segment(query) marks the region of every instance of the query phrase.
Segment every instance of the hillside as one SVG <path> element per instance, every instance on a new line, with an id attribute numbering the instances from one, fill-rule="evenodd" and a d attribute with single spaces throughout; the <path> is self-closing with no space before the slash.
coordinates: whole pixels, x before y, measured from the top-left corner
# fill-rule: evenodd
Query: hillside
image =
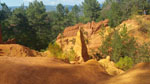
<path id="1" fill-rule="evenodd" d="M 149 30 L 150 25 L 150 21 L 149 23 L 150 17 L 150 15 L 145 15 L 141 16 L 136 16 L 123 22 L 122 21 L 122 25 L 121 23 L 117 28 L 121 30 L 123 27 L 123 25 L 126 25 L 129 35 L 135 37 L 137 40 L 136 41 L 141 44 L 145 43 L 144 42 L 148 43 L 146 42 L 150 42 L 150 36 L 149 38 L 150 33 L 149 35 L 150 31 L 149 33 L 150 29 Z"/>
<path id="2" fill-rule="evenodd" d="M 100 36 L 99 31 L 100 31 L 102 27 L 107 27 L 105 28 L 108 29 L 109 31 L 108 22 L 110 21 L 106 20 L 105 21 L 101 21 L 97 23 L 93 22 L 90 23 L 90 22 L 86 24 L 83 24 L 81 23 L 74 26 L 72 26 L 65 28 L 65 29 L 62 36 L 63 36 L 61 39 L 61 34 L 58 35 L 56 42 L 62 47 L 64 51 L 69 51 L 75 44 L 76 39 L 75 38 L 77 34 L 77 33 L 79 30 L 79 28 L 83 29 L 83 32 L 87 46 L 88 50 L 88 53 L 91 53 L 92 50 L 97 50 L 99 46 L 100 46 L 102 41 L 101 42 L 102 38 Z M 108 33 L 108 32 L 106 29 L 106 34 Z"/>
<path id="3" fill-rule="evenodd" d="M 0 44 L 0 56 L 16 57 L 38 57 L 39 56 L 40 57 L 44 55 L 45 54 L 39 53 L 41 52 L 36 51 L 24 46 L 17 44 Z"/>
<path id="4" fill-rule="evenodd" d="M 90 60 L 91 58 L 86 59 L 87 55 L 93 54 L 89 51 L 95 50 L 93 51 L 98 51 L 98 47 L 102 45 L 103 43 L 103 38 L 105 38 L 110 35 L 114 33 L 115 31 L 110 27 L 108 25 L 109 20 L 105 20 L 97 23 L 95 22 L 84 24 L 81 23 L 74 26 L 67 27 L 64 31 L 63 34 L 59 34 L 56 41 L 60 46 L 63 50 L 62 52 L 66 52 L 70 50 L 71 49 L 75 50 L 76 56 L 80 54 L 79 60 L 75 60 L 73 61 L 78 61 L 73 63 L 72 61 L 67 62 L 63 59 L 57 58 L 57 56 L 51 57 L 52 52 L 48 54 L 45 54 L 50 51 L 49 49 L 45 52 L 39 52 L 18 44 L 3 42 L 1 38 L 0 51 L 0 82 L 2 84 L 35 84 L 33 83 L 40 84 L 61 84 L 59 83 L 66 84 L 149 84 L 150 75 L 150 63 L 140 63 L 136 65 L 130 69 L 126 71 L 119 69 L 113 61 L 112 62 L 110 56 L 109 56 L 105 59 L 101 59 L 97 61 L 98 60 L 94 59 Z M 134 36 L 139 44 L 143 44 L 143 42 L 149 42 L 149 37 L 147 37 L 147 35 L 149 31 L 147 28 L 149 27 L 149 20 L 150 16 L 146 16 L 137 16 L 123 22 L 123 23 L 116 27 L 116 31 L 117 30 L 121 32 L 123 28 L 122 26 L 126 23 L 127 30 L 129 36 Z M 53 48 L 55 52 L 56 51 L 57 51 L 58 47 L 54 46 Z M 146 32 L 141 31 L 141 28 L 147 29 Z M 69 56 L 70 57 L 71 57 L 73 53 L 69 54 L 64 54 Z M 103 32 L 103 37 L 99 34 Z M 61 52 L 56 52 L 55 56 L 56 54 Z M 57 54 L 59 55 L 63 56 L 65 55 Z"/>
<path id="5" fill-rule="evenodd" d="M 150 84 L 150 16 L 150 0 L 78 0 L 71 0 L 66 2 L 66 0 L 35 0 L 31 1 L 7 0 L 6 3 L 0 3 L 0 84 Z M 21 6 L 21 2 L 26 2 L 26 6 Z M 44 5 L 47 4 L 58 4 L 53 6 L 51 5 Z M 10 4 L 15 5 L 9 7 Z M 16 5 L 20 5 L 20 6 L 14 6 Z"/>
<path id="6" fill-rule="evenodd" d="M 85 40 L 87 45 L 88 51 L 88 52 L 90 55 L 92 54 L 101 46 L 103 39 L 100 33 L 102 32 L 104 37 L 114 32 L 113 28 L 109 27 L 108 24 L 109 21 L 107 20 L 103 21 L 101 21 L 97 23 L 93 22 L 85 24 L 81 24 L 81 23 L 74 26 L 72 26 L 65 28 L 62 37 L 60 33 L 58 36 L 56 42 L 62 47 L 64 51 L 71 49 L 75 44 L 77 32 L 81 27 L 83 30 Z M 142 16 L 136 16 L 132 18 L 122 22 L 119 26 L 116 27 L 117 30 L 121 31 L 124 25 L 126 25 L 128 33 L 129 36 L 134 37 L 135 37 L 136 41 L 140 44 L 146 43 L 150 42 L 149 35 L 149 28 L 150 24 L 149 21 L 150 17 L 149 15 L 146 15 Z"/>

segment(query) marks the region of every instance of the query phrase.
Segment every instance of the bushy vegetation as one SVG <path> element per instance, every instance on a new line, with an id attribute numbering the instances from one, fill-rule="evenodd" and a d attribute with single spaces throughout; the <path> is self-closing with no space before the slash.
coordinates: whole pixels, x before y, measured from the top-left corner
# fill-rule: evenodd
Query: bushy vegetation
<path id="1" fill-rule="evenodd" d="M 77 56 L 73 49 L 70 49 L 70 51 L 63 52 L 65 53 L 62 55 L 69 59 L 69 61 L 76 61 L 76 58 Z"/>
<path id="2" fill-rule="evenodd" d="M 150 28 L 150 23 L 147 21 L 143 21 L 143 18 L 138 18 L 140 17 L 136 18 L 135 18 L 138 23 L 139 25 L 140 23 L 140 28 L 138 29 L 141 33 L 145 33 L 149 35 L 150 35 L 150 30 L 149 26 Z"/>
<path id="3" fill-rule="evenodd" d="M 111 56 L 111 60 L 115 62 L 119 68 L 124 69 L 122 70 L 126 70 L 130 68 L 131 68 L 132 65 L 142 62 L 150 62 L 150 45 L 147 43 L 142 45 L 138 44 L 137 43 L 134 37 L 128 36 L 127 28 L 124 24 L 124 26 L 121 31 L 117 30 L 114 31 L 113 34 L 108 35 L 106 38 L 104 38 L 103 42 L 99 49 L 101 53 L 101 57 Z"/>
<path id="4" fill-rule="evenodd" d="M 5 41 L 9 39 L 14 38 L 16 39 L 18 44 L 21 44 L 36 50 L 46 49 L 48 45 L 50 42 L 54 43 L 56 38 L 58 35 L 58 34 L 62 32 L 65 27 L 76 24 L 79 22 L 79 14 L 80 10 L 78 6 L 76 5 L 75 5 L 70 12 L 66 6 L 65 8 L 62 4 L 58 4 L 57 7 L 56 11 L 53 11 L 47 12 L 45 6 L 41 0 L 40 2 L 36 0 L 34 1 L 29 3 L 29 6 L 25 7 L 26 6 L 22 5 L 18 8 L 17 8 L 12 11 L 8 7 L 6 4 L 1 4 L 2 6 L 2 10 L 0 10 L 0 24 L 2 25 L 2 29 L 3 39 Z"/>
<path id="5" fill-rule="evenodd" d="M 143 44 L 138 46 L 137 52 L 138 51 L 135 58 L 134 57 L 135 63 L 146 62 L 150 62 L 150 43 L 145 43 Z"/>
<path id="6" fill-rule="evenodd" d="M 48 49 L 48 50 L 50 53 L 50 57 L 54 57 L 65 60 L 71 61 L 75 61 L 76 59 L 76 54 L 73 49 L 70 49 L 70 51 L 64 51 L 63 53 L 63 51 L 57 43 L 51 44 L 53 43 L 50 43 Z"/>
<path id="7" fill-rule="evenodd" d="M 123 58 L 122 56 L 116 64 L 117 67 L 123 70 L 127 70 L 131 68 L 132 68 L 134 63 L 133 64 L 133 59 L 130 57 L 126 56 Z"/>
<path id="8" fill-rule="evenodd" d="M 150 1 L 148 0 L 105 0 L 105 1 L 102 8 L 101 13 L 101 17 L 100 15 L 99 19 L 106 19 L 106 18 L 110 20 L 109 26 L 110 25 L 112 27 L 114 27 L 118 25 L 123 21 L 129 18 L 134 15 L 141 15 L 146 14 L 144 15 L 150 14 L 150 3 L 149 3 Z"/>
<path id="9" fill-rule="evenodd" d="M 58 58 L 60 58 L 62 56 L 63 52 L 59 45 L 56 43 L 52 44 L 54 43 L 50 43 L 48 47 L 49 52 L 50 50 L 51 56 L 55 57 L 54 56 Z"/>

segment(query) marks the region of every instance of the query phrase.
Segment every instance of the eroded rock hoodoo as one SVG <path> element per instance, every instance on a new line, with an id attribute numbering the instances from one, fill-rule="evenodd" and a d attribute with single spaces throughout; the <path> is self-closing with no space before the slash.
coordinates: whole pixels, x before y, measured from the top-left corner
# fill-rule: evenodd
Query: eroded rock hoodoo
<path id="1" fill-rule="evenodd" d="M 59 44 L 64 51 L 68 51 L 75 46 L 76 39 L 77 33 L 79 30 L 79 28 L 83 29 L 83 35 L 85 38 L 87 48 L 89 55 L 90 53 L 90 51 L 94 49 L 94 50 L 98 49 L 101 44 L 102 40 L 101 42 L 102 39 L 99 34 L 99 30 L 100 32 L 101 28 L 106 27 L 108 27 L 108 24 L 109 20 L 103 20 L 105 21 L 101 21 L 97 23 L 93 22 L 95 21 L 91 22 L 87 23 L 88 24 L 83 24 L 81 23 L 74 26 L 72 26 L 65 28 L 64 32 L 63 33 L 58 35 L 56 42 L 58 44 Z"/>
<path id="2" fill-rule="evenodd" d="M 83 37 L 83 33 L 80 28 L 79 31 L 77 33 L 76 40 L 74 48 L 74 50 L 78 57 L 76 58 L 79 58 L 79 62 L 84 62 L 88 60 L 89 60 L 89 58 L 86 45 L 85 42 L 84 35 Z"/>

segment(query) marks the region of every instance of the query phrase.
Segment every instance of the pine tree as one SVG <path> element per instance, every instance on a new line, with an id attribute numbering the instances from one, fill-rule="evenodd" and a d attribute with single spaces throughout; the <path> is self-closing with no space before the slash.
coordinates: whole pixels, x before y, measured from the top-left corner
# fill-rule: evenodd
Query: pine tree
<path id="1" fill-rule="evenodd" d="M 73 21 L 72 20 L 74 26 L 76 24 L 79 22 L 80 13 L 80 9 L 79 6 L 75 5 L 72 9 L 71 14 L 72 19 Z"/>
<path id="2" fill-rule="evenodd" d="M 8 37 L 7 36 L 7 40 L 9 37 L 17 39 L 17 43 L 20 44 L 27 46 L 31 48 L 35 48 L 34 45 L 36 43 L 33 43 L 35 39 L 34 37 L 36 36 L 35 33 L 36 32 L 32 29 L 33 28 L 29 26 L 29 23 L 25 12 L 26 12 L 24 5 L 20 6 L 20 7 L 15 9 L 14 11 L 13 9 L 12 16 L 7 19 L 8 23 L 9 21 L 9 26 L 12 28 L 7 28 L 8 31 L 5 32 L 10 33 L 12 34 Z"/>
<path id="3" fill-rule="evenodd" d="M 50 38 L 50 23 L 48 18 L 47 16 L 49 15 L 47 15 L 45 7 L 42 1 L 39 2 L 36 0 L 34 2 L 30 2 L 29 5 L 26 10 L 27 17 L 29 22 L 29 26 L 31 26 L 34 30 L 36 33 L 36 37 L 33 37 L 37 39 L 36 47 L 38 50 L 41 49 L 46 48 L 48 45 Z"/>
<path id="4" fill-rule="evenodd" d="M 100 10 L 100 5 L 98 1 L 96 0 L 84 0 L 84 2 L 82 2 L 82 6 L 85 19 L 85 22 L 92 21 L 96 21 L 96 20 L 99 16 L 100 12 L 101 8 Z"/>

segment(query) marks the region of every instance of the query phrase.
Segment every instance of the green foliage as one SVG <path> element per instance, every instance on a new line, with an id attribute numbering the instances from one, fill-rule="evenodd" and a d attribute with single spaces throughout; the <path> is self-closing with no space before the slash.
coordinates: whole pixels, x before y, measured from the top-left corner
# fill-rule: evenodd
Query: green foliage
<path id="1" fill-rule="evenodd" d="M 50 23 L 48 18 L 47 16 L 49 15 L 47 15 L 45 7 L 42 1 L 39 2 L 36 0 L 33 2 L 29 3 L 29 5 L 26 10 L 26 14 L 29 22 L 30 27 L 35 31 L 36 35 L 37 36 L 33 37 L 37 39 L 33 41 L 37 42 L 36 43 L 35 46 L 37 50 L 43 49 L 47 47 L 49 43 L 50 39 L 50 34 L 49 36 L 50 32 Z"/>
<path id="2" fill-rule="evenodd" d="M 48 47 L 48 49 L 53 57 L 61 58 L 60 57 L 62 56 L 63 52 L 59 45 L 55 43 L 54 44 L 50 43 Z"/>
<path id="3" fill-rule="evenodd" d="M 85 22 L 93 21 L 97 21 L 95 20 L 99 17 L 100 13 L 100 9 L 101 11 L 100 6 L 100 5 L 98 1 L 96 0 L 84 0 L 84 2 L 82 2 L 82 6 L 85 19 Z"/>
<path id="4" fill-rule="evenodd" d="M 79 7 L 80 6 L 75 5 L 72 9 L 70 13 L 70 14 L 72 21 L 73 26 L 74 25 L 78 23 L 79 22 L 80 12 L 81 11 Z"/>
<path id="5" fill-rule="evenodd" d="M 5 3 L 1 3 L 0 5 L 2 6 L 2 10 L 0 10 L 0 23 L 6 19 L 11 15 L 11 11 Z"/>
<path id="6" fill-rule="evenodd" d="M 58 4 L 56 8 L 57 10 L 56 11 L 60 19 L 64 19 L 63 18 L 65 14 L 65 9 L 63 5 L 62 4 Z"/>
<path id="7" fill-rule="evenodd" d="M 56 11 L 54 11 L 48 12 L 48 17 L 50 18 L 51 24 L 51 30 L 50 28 L 51 32 L 50 30 L 51 34 L 51 39 L 53 39 L 49 41 L 54 42 L 59 33 L 61 33 L 64 29 L 66 27 L 70 26 L 77 23 L 72 22 L 76 20 L 74 20 L 74 15 L 72 14 L 76 14 L 78 13 L 75 13 L 76 11 L 73 13 L 72 12 L 73 10 L 70 12 L 68 8 L 63 6 L 62 4 L 58 4 L 56 8 Z M 80 17 L 76 18 L 77 19 Z"/>
<path id="8" fill-rule="evenodd" d="M 140 24 L 140 28 L 138 29 L 140 32 L 150 34 L 150 29 L 149 26 L 150 28 L 150 23 L 148 22 L 142 21 L 142 19 L 140 18 L 136 18 L 136 21 Z"/>
<path id="9" fill-rule="evenodd" d="M 112 45 L 112 56 L 111 57 L 113 61 L 117 62 L 119 59 L 122 53 L 123 44 L 122 43 L 122 39 L 119 34 L 118 31 L 116 31 L 113 36 L 111 42 L 112 42 L 111 47 Z"/>
<path id="10" fill-rule="evenodd" d="M 63 56 L 68 59 L 70 60 L 68 61 L 75 61 L 77 56 L 73 49 L 70 49 L 70 51 L 64 52 Z"/>
<path id="11" fill-rule="evenodd" d="M 122 15 L 121 8 L 120 4 L 113 2 L 112 2 L 111 6 L 111 10 L 107 13 L 109 13 L 108 17 L 110 22 L 109 23 L 110 26 L 113 27 L 114 27 L 120 24 L 122 20 L 122 16 L 120 15 Z"/>
<path id="12" fill-rule="evenodd" d="M 109 25 L 112 27 L 114 27 L 118 25 L 123 21 L 129 18 L 134 15 L 140 14 L 141 15 L 146 14 L 150 14 L 150 5 L 149 0 L 116 0 L 118 1 L 114 0 L 106 0 L 103 5 L 103 7 L 101 11 L 101 17 L 100 15 L 99 20 L 108 19 L 110 20 Z"/>
<path id="13" fill-rule="evenodd" d="M 150 62 L 150 43 L 141 44 L 137 44 L 135 38 L 130 36 L 130 37 L 128 36 L 127 27 L 124 25 L 121 31 L 116 30 L 111 36 L 111 34 L 104 38 L 103 42 L 102 43 L 102 44 L 99 49 L 100 51 L 100 56 L 102 57 L 111 56 L 111 60 L 112 60 L 116 63 L 118 67 L 124 70 L 126 70 L 130 68 L 135 64 L 142 62 Z M 100 58 L 99 55 L 98 57 Z"/>
<path id="14" fill-rule="evenodd" d="M 44 4 L 41 2 L 39 2 L 36 0 L 33 3 L 32 1 L 26 9 L 23 4 L 21 7 L 15 9 L 11 12 L 7 6 L 6 7 L 4 3 L 2 6 L 3 6 L 2 13 L 5 13 L 1 15 L 4 15 L 5 15 L 5 19 L 2 19 L 2 28 L 3 40 L 5 41 L 11 38 L 15 38 L 16 39 L 18 44 L 21 44 L 31 48 L 34 49 L 38 50 L 46 48 L 51 40 L 51 32 L 50 28 L 51 26 L 49 20 L 50 22 L 50 18 L 48 18 Z"/>
<path id="15" fill-rule="evenodd" d="M 70 49 L 70 51 L 67 51 L 63 52 L 59 45 L 57 43 L 51 44 L 53 43 L 50 43 L 48 49 L 50 52 L 52 57 L 55 57 L 61 59 L 66 60 L 66 59 L 70 61 L 74 61 L 76 57 L 76 54 L 73 49 Z"/>
<path id="16" fill-rule="evenodd" d="M 103 41 L 101 46 L 100 46 L 99 50 L 101 53 L 101 57 L 111 56 L 111 51 L 110 53 L 111 47 L 111 36 L 107 36 Z"/>
<path id="17" fill-rule="evenodd" d="M 136 63 L 143 62 L 150 62 L 150 43 L 145 43 L 143 44 L 138 46 L 136 57 L 134 58 Z"/>
<path id="18" fill-rule="evenodd" d="M 104 5 L 101 12 L 101 16 L 99 18 L 100 20 L 103 19 L 101 20 L 105 19 L 109 19 L 109 25 L 112 27 L 114 27 L 120 24 L 122 20 L 123 16 L 122 9 L 123 9 L 120 3 L 117 2 L 112 0 L 106 0 L 104 3 Z"/>
<path id="19" fill-rule="evenodd" d="M 134 38 L 128 36 L 127 30 L 126 26 L 124 26 L 121 31 L 117 31 L 117 30 L 111 35 L 109 35 L 103 40 L 102 44 L 99 49 L 101 53 L 101 55 L 102 57 L 111 56 L 111 58 L 114 62 L 118 62 L 121 57 L 126 57 L 124 56 L 133 57 L 135 55 L 136 51 L 136 42 Z"/>
<path id="20" fill-rule="evenodd" d="M 128 35 L 126 26 L 124 24 L 124 26 L 120 32 L 116 31 L 112 37 L 112 42 L 111 40 L 112 44 L 112 60 L 116 62 L 118 61 L 120 57 L 125 57 L 126 56 L 133 57 L 135 55 L 136 51 L 136 42 L 134 38 L 133 37 L 129 37 Z"/>
<path id="21" fill-rule="evenodd" d="M 36 39 L 32 38 L 28 38 L 31 37 L 35 37 L 36 35 L 33 31 L 32 33 L 33 29 L 29 26 L 29 23 L 27 17 L 25 13 L 25 9 L 23 4 L 21 7 L 17 8 L 12 12 L 12 16 L 7 19 L 8 23 L 9 23 L 9 27 L 11 27 L 11 29 L 8 28 L 6 31 L 4 29 L 3 32 L 11 31 L 9 33 L 13 34 L 11 36 L 12 37 L 16 39 L 17 39 L 17 43 L 27 46 L 30 46 L 30 48 L 34 48 L 34 46 L 32 45 L 36 44 L 31 41 Z M 10 37 L 10 34 L 8 38 L 7 36 L 8 39 Z M 6 36 L 6 34 L 3 35 Z"/>
<path id="22" fill-rule="evenodd" d="M 126 56 L 123 58 L 122 56 L 116 64 L 117 67 L 123 70 L 127 70 L 131 68 L 132 68 L 132 67 L 134 63 L 131 57 Z"/>
<path id="23" fill-rule="evenodd" d="M 123 21 L 137 14 L 143 15 L 144 14 L 150 14 L 150 5 L 149 0 L 105 0 L 105 1 L 102 7 L 101 7 L 100 3 L 96 0 L 84 0 L 81 6 L 76 5 L 70 10 L 65 6 L 61 5 L 63 4 L 58 4 L 56 8 L 56 11 L 53 11 L 47 12 L 45 6 L 42 1 L 35 0 L 35 1 L 29 3 L 29 5 L 25 9 L 24 5 L 21 6 L 12 11 L 8 8 L 8 6 L 4 3 L 1 4 L 2 8 L 2 10 L 0 10 L 0 22 L 2 26 L 3 41 L 4 40 L 5 41 L 11 38 L 15 38 L 17 39 L 17 43 L 20 44 L 24 45 L 33 49 L 39 50 L 47 48 L 47 47 L 50 42 L 54 43 L 58 34 L 62 32 L 66 27 L 74 25 L 80 23 L 78 22 L 86 23 L 90 21 L 98 21 L 106 19 L 109 19 L 109 24 L 112 28 L 118 25 Z M 108 52 L 109 56 L 112 52 L 110 52 L 110 51 L 112 47 L 117 48 L 112 51 L 115 52 L 119 48 L 127 47 L 120 44 L 116 44 L 110 47 L 111 39 L 119 39 L 115 41 L 122 43 L 122 36 L 117 36 L 117 33 L 109 36 L 114 36 L 110 38 L 110 37 L 106 38 L 106 42 L 107 40 L 109 41 L 104 44 L 108 46 L 104 46 L 101 48 L 104 55 L 105 56 Z M 139 30 L 145 33 L 149 31 L 148 26 L 150 25 L 147 25 L 143 24 L 141 28 Z M 132 37 L 132 41 L 131 38 L 129 43 L 135 40 Z M 105 50 L 104 47 L 109 48 L 109 50 Z M 113 47 L 116 46 L 118 47 Z M 123 51 L 118 51 L 121 52 Z"/>

